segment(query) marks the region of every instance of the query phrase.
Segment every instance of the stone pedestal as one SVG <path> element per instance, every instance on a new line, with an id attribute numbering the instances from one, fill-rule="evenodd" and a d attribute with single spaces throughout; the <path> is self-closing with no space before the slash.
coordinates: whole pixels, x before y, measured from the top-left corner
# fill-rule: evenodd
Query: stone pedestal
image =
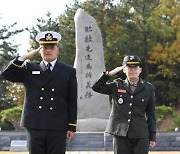
<path id="1" fill-rule="evenodd" d="M 26 140 L 13 140 L 11 141 L 10 150 L 12 152 L 23 152 L 28 151 L 27 142 Z"/>

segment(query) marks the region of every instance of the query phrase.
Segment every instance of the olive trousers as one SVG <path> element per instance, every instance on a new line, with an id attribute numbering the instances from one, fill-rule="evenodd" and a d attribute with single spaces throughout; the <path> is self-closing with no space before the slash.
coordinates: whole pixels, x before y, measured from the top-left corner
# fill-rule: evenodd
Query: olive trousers
<path id="1" fill-rule="evenodd" d="M 137 138 L 131 138 L 119 136 L 114 136 L 113 141 L 114 154 L 148 154 L 149 150 L 149 139 Z"/>

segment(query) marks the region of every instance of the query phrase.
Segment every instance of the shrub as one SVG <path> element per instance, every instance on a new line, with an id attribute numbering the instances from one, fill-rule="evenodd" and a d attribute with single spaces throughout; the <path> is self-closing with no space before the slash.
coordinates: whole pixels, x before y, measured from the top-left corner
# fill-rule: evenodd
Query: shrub
<path id="1" fill-rule="evenodd" d="M 9 122 L 13 125 L 16 130 L 17 130 L 21 129 L 19 124 L 20 122 L 20 120 L 22 109 L 21 107 L 15 107 L 1 111 L 1 115 L 2 119 L 1 117 L 2 122 L 8 121 Z"/>
<path id="2" fill-rule="evenodd" d="M 170 117 L 173 117 L 173 109 L 170 107 L 163 105 L 161 106 L 157 106 L 156 109 L 156 117 L 159 119 L 163 119 L 163 120 Z"/>
<path id="3" fill-rule="evenodd" d="M 180 114 L 179 114 L 175 117 L 174 121 L 173 121 L 175 126 L 179 128 L 180 128 Z"/>
<path id="4" fill-rule="evenodd" d="M 157 127 L 160 128 L 158 127 L 162 124 L 163 120 L 165 120 L 166 119 L 174 116 L 173 109 L 170 107 L 163 105 L 161 106 L 157 106 L 155 109 L 157 121 Z"/>
<path id="5" fill-rule="evenodd" d="M 0 122 L 0 126 L 1 130 L 9 130 L 10 128 L 10 126 L 5 122 Z"/>

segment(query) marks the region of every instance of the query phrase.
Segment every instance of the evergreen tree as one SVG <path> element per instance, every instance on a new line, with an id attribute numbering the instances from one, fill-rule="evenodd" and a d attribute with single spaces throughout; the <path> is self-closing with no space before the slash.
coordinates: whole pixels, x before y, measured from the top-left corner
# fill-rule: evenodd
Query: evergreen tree
<path id="1" fill-rule="evenodd" d="M 20 29 L 22 30 L 17 30 L 13 27 L 15 27 L 17 23 L 15 23 L 9 26 L 6 26 L 0 25 L 0 71 L 4 66 L 6 64 L 16 56 L 18 55 L 17 52 L 18 45 L 15 44 L 15 45 L 12 44 L 13 40 L 13 37 L 24 30 Z M 6 100 L 5 95 L 7 85 L 8 87 L 9 82 L 5 81 L 0 75 L 0 110 L 10 107 L 12 103 Z"/>
<path id="2" fill-rule="evenodd" d="M 160 70 L 162 72 L 167 66 L 165 63 L 161 68 L 158 68 L 158 63 L 153 64 L 160 56 L 171 55 L 171 60 L 177 61 L 179 57 L 173 55 L 178 52 L 178 48 L 179 28 L 179 3 L 174 0 L 139 0 L 135 1 L 131 0 L 122 0 L 115 5 L 112 0 L 90 0 L 80 3 L 76 0 L 74 2 L 74 3 L 67 6 L 65 12 L 53 21 L 49 13 L 47 15 L 48 19 L 39 18 L 36 28 L 34 26 L 30 31 L 33 35 L 33 40 L 38 31 L 53 30 L 58 32 L 62 35 L 62 39 L 60 42 L 61 51 L 60 52 L 60 60 L 73 66 L 76 48 L 75 45 L 75 35 L 74 16 L 78 8 L 82 8 L 87 13 L 95 18 L 101 31 L 102 35 L 105 58 L 106 69 L 110 70 L 119 65 L 121 65 L 123 57 L 128 54 L 135 54 L 139 55 L 144 63 L 142 75 L 143 79 L 149 80 L 154 84 L 156 80 L 161 81 L 165 87 L 164 83 L 173 81 L 173 76 L 167 78 L 163 78 L 162 74 L 157 76 Z M 175 101 L 179 102 L 179 99 L 174 99 L 177 95 L 173 95 L 178 87 L 174 80 L 169 89 L 174 89 L 171 94 L 168 105 Z M 155 50 L 159 43 L 160 45 L 169 49 L 169 54 L 162 53 L 157 56 L 151 56 L 158 54 L 159 51 Z M 177 72 L 177 68 L 176 65 L 171 65 L 170 71 Z M 158 101 L 163 99 L 164 95 L 159 93 L 157 95 Z M 157 90 L 161 90 L 162 84 L 155 84 Z M 175 78 L 179 79 L 178 74 Z M 35 42 L 35 43 L 37 47 L 37 42 Z"/>

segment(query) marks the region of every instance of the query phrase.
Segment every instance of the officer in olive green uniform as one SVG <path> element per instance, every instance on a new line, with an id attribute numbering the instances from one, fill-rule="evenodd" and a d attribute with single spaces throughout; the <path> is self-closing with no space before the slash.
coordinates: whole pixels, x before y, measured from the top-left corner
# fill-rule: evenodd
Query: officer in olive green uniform
<path id="1" fill-rule="evenodd" d="M 107 126 L 105 132 L 114 135 L 114 154 L 147 154 L 149 150 L 149 146 L 151 147 L 155 146 L 156 136 L 156 130 L 155 107 L 155 95 L 153 86 L 149 83 L 142 80 L 139 76 L 142 70 L 142 63 L 139 57 L 135 55 L 131 55 L 124 57 L 122 66 L 118 67 L 111 71 L 104 72 L 98 81 L 93 85 L 92 89 L 96 92 L 112 96 L 112 107 L 111 112 Z M 114 75 L 121 70 L 126 74 L 127 78 L 123 80 L 119 78 L 114 80 L 113 82 L 107 82 L 110 78 L 110 77 Z"/>
<path id="2" fill-rule="evenodd" d="M 76 131 L 77 109 L 77 87 L 76 70 L 72 67 L 58 61 L 57 58 L 59 53 L 59 49 L 58 44 L 61 38 L 61 34 L 51 31 L 47 31 L 40 33 L 36 36 L 36 40 L 40 43 L 40 47 L 14 59 L 2 71 L 2 76 L 6 79 L 12 82 L 22 82 L 26 89 L 23 111 L 22 115 L 21 126 L 26 128 L 27 130 L 29 142 L 29 150 L 30 154 L 64 154 L 66 149 L 66 138 L 71 139 Z M 40 63 L 36 63 L 27 61 L 26 60 L 31 58 L 35 55 L 40 53 L 42 60 Z"/>

